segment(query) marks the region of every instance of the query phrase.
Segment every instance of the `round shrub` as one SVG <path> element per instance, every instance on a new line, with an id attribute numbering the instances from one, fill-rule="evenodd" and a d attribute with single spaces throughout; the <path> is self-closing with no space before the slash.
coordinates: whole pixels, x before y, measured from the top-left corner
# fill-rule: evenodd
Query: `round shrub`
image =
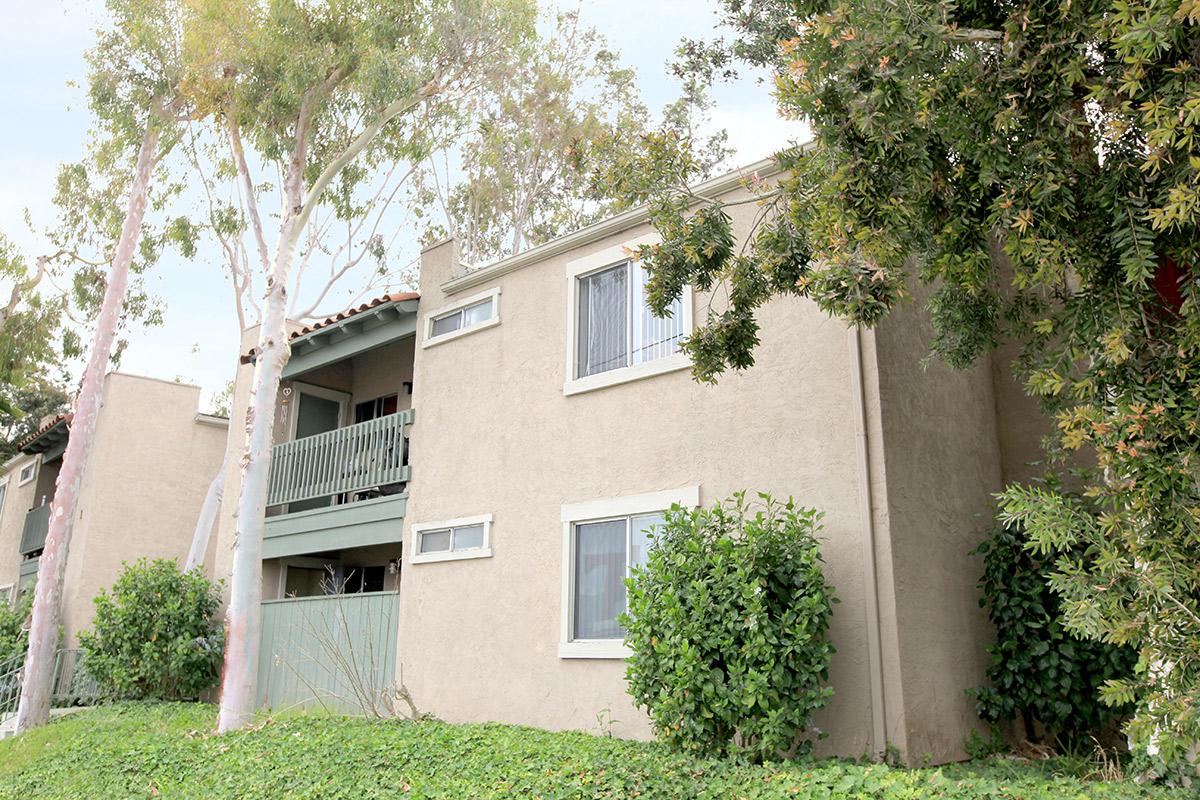
<path id="1" fill-rule="evenodd" d="M 0 665 L 4 665 L 13 660 L 23 657 L 27 649 L 28 637 L 25 625 L 28 619 L 32 602 L 32 593 L 25 593 L 17 603 L 13 604 L 0 599 Z"/>
<path id="2" fill-rule="evenodd" d="M 1024 531 L 1017 524 L 993 526 L 974 554 L 984 556 L 984 572 L 979 585 L 983 595 L 980 600 L 996 630 L 996 642 L 986 650 L 992 656 L 986 673 L 991 685 L 971 690 L 981 719 L 992 722 L 1021 719 L 1030 742 L 1040 739 L 1035 723 L 1040 723 L 1048 739 L 1062 738 L 1067 745 L 1089 742 L 1089 737 L 1100 737 L 1103 728 L 1116 716 L 1129 711 L 1129 707 L 1113 709 L 1100 700 L 1100 688 L 1109 680 L 1130 678 L 1138 657 L 1132 648 L 1074 637 L 1063 624 L 1059 597 L 1052 591 L 1049 580 L 1056 556 L 1036 553 L 1027 548 Z"/>
<path id="3" fill-rule="evenodd" d="M 95 599 L 94 629 L 79 636 L 86 670 L 110 697 L 125 699 L 192 699 L 217 684 L 223 655 L 224 633 L 218 614 L 220 603 L 219 585 L 207 579 L 199 568 L 184 574 L 172 559 L 140 560 L 124 569 L 109 592 L 103 589 Z"/>
<path id="4" fill-rule="evenodd" d="M 691 510 L 673 507 L 655 533 L 645 566 L 635 568 L 629 581 L 629 612 L 622 618 L 631 655 L 627 672 L 629 691 L 638 704 L 646 707 L 659 737 L 674 748 L 706 755 L 738 754 L 758 761 L 806 754 L 820 733 L 811 727 L 811 714 L 826 704 L 834 692 L 824 684 L 833 647 L 827 640 L 834 591 L 825 581 L 816 534 L 823 514 L 760 494 L 760 502 L 748 502 L 742 492 L 711 508 Z"/>

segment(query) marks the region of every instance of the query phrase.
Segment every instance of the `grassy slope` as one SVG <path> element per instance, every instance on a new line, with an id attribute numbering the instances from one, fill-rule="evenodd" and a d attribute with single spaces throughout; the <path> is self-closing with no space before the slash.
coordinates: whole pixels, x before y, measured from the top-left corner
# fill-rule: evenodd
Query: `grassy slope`
<path id="1" fill-rule="evenodd" d="M 204 705 L 128 705 L 72 714 L 26 736 L 0 742 L 0 798 L 115 798 L 136 797 L 271 798 L 313 797 L 328 798 L 626 798 L 875 798 L 901 800 L 977 798 L 1039 800 L 1082 798 L 1175 800 L 1185 795 L 1127 784 L 1088 783 L 1011 763 L 910 771 L 826 761 L 777 767 L 752 767 L 667 754 L 656 745 L 498 725 L 386 722 L 317 717 L 298 717 L 271 721 L 251 732 L 219 737 L 210 736 L 216 711 Z"/>

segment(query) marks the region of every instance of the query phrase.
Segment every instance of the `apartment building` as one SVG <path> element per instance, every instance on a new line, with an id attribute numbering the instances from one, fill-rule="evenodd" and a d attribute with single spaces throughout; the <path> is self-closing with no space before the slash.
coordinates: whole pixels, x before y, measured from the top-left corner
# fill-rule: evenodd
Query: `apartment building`
<path id="1" fill-rule="evenodd" d="M 103 405 L 97 421 L 91 454 L 81 483 L 78 512 L 68 556 L 63 597 L 63 621 L 66 646 L 72 646 L 79 632 L 89 627 L 93 613 L 93 599 L 100 589 L 113 585 L 125 562 L 162 557 L 185 561 L 206 489 L 222 463 L 229 421 L 199 412 L 200 387 L 116 372 L 104 378 Z M 0 469 L 0 599 L 13 600 L 33 587 L 46 536 L 57 479 L 71 431 L 71 414 L 44 421 L 37 431 L 19 444 L 19 453 Z"/>
<path id="2" fill-rule="evenodd" d="M 828 735 L 817 752 L 853 756 L 892 745 L 913 761 L 957 759 L 978 720 L 965 690 L 983 681 L 990 628 L 976 598 L 980 564 L 969 554 L 989 522 L 991 495 L 1035 457 L 1040 421 L 999 356 L 963 373 L 921 364 L 932 331 L 918 303 L 907 305 L 874 331 L 851 330 L 804 300 L 783 297 L 764 307 L 756 366 L 711 386 L 696 383 L 677 344 L 707 312 L 712 298 L 688 291 L 666 321 L 645 310 L 642 270 L 629 249 L 655 239 L 644 209 L 634 209 L 515 256 L 475 270 L 460 264 L 453 240 L 422 253 L 419 292 L 384 296 L 316 325 L 295 329 L 278 407 L 263 561 L 264 629 L 259 678 L 261 702 L 277 708 L 316 703 L 353 710 L 363 685 L 376 694 L 402 683 L 418 708 L 450 721 L 497 721 L 648 737 L 653 731 L 625 692 L 625 649 L 617 616 L 625 609 L 623 578 L 646 551 L 646 532 L 672 503 L 710 505 L 737 490 L 767 491 L 825 511 L 822 552 L 838 598 L 830 634 L 837 649 L 829 676 L 836 695 L 816 721 Z M 697 187 L 704 196 L 744 197 L 744 176 L 768 169 L 766 162 Z M 217 574 L 229 574 L 235 519 L 226 507 L 213 555 Z M 249 396 L 255 330 L 249 330 L 235 390 L 235 419 Z M 754 208 L 749 204 L 731 208 L 738 236 L 748 236 Z"/>

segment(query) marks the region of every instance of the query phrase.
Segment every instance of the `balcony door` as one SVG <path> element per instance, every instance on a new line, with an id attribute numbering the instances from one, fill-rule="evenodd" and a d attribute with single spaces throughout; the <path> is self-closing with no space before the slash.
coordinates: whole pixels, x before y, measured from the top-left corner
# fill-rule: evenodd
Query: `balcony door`
<path id="1" fill-rule="evenodd" d="M 345 393 L 297 382 L 294 386 L 295 394 L 295 412 L 292 417 L 291 439 L 295 440 L 312 436 L 342 427 L 347 423 L 350 395 Z M 332 504 L 334 497 L 320 497 L 288 504 L 288 513 L 325 507 Z"/>

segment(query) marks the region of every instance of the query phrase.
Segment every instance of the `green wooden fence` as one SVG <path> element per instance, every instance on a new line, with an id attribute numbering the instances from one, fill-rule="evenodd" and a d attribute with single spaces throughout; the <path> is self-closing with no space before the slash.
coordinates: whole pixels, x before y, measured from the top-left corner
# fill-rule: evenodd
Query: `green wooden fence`
<path id="1" fill-rule="evenodd" d="M 410 475 L 404 452 L 404 427 L 413 422 L 413 410 L 409 410 L 277 445 L 273 448 L 267 505 L 277 505 L 354 492 L 407 481 Z"/>
<path id="2" fill-rule="evenodd" d="M 318 709 L 351 714 L 388 714 L 394 685 L 399 606 L 399 595 L 396 591 L 264 601 L 262 608 L 262 634 L 258 678 L 258 705 L 276 710 Z"/>

